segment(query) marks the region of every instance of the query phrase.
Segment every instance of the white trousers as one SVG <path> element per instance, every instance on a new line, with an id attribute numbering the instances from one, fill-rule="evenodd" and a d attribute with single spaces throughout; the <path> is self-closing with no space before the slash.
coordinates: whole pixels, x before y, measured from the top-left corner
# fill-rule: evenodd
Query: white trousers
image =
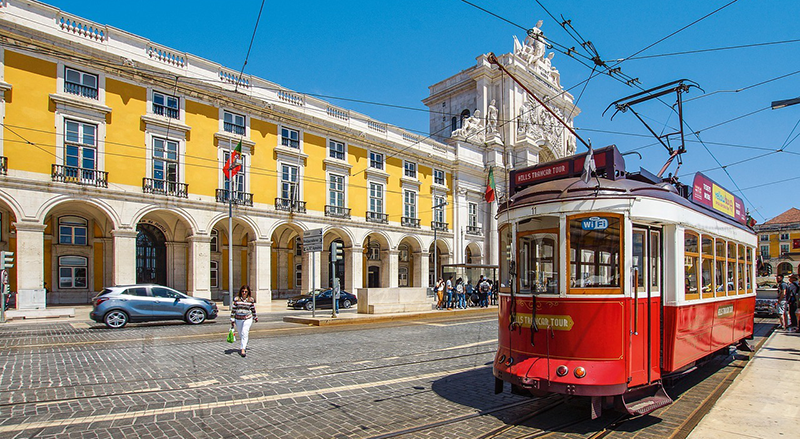
<path id="1" fill-rule="evenodd" d="M 246 349 L 249 337 L 249 331 L 251 326 L 253 322 L 253 317 L 248 319 L 240 320 L 235 320 L 236 331 L 239 336 L 240 341 L 241 345 L 241 351 Z"/>

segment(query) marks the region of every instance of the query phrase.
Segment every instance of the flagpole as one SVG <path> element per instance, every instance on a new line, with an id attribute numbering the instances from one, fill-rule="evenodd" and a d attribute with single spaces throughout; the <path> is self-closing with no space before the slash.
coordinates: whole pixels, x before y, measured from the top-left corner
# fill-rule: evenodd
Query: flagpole
<path id="1" fill-rule="evenodd" d="M 230 190 L 232 185 L 232 180 L 228 179 L 229 187 L 227 192 L 229 204 L 229 214 L 228 227 L 229 235 L 228 239 L 229 243 L 229 284 L 230 304 L 231 310 L 233 306 L 234 294 L 233 290 L 234 286 L 233 279 L 233 245 L 232 222 L 232 191 Z"/>

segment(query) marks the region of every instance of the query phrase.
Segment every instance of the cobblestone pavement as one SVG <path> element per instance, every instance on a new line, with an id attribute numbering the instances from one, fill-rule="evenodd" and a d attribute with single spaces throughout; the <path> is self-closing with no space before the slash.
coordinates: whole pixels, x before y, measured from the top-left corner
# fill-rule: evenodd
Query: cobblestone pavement
<path id="1" fill-rule="evenodd" d="M 497 333 L 496 318 L 462 316 L 393 323 L 334 327 L 301 326 L 273 320 L 259 322 L 253 326 L 247 358 L 240 358 L 236 346 L 224 342 L 228 327 L 225 318 L 198 326 L 173 323 L 131 325 L 121 330 L 110 330 L 100 325 L 81 323 L 49 323 L 0 327 L 0 438 L 106 438 L 115 437 L 168 438 L 182 437 L 205 438 L 244 437 L 265 438 L 361 438 L 422 437 L 438 438 L 503 437 L 503 431 L 550 402 L 503 393 L 495 396 L 491 368 Z M 549 429 L 568 419 L 585 418 L 589 413 L 584 400 L 562 402 L 560 406 L 534 418 L 528 428 Z M 691 415 L 692 409 L 681 409 L 688 412 L 652 425 L 641 425 L 625 436 L 660 437 L 661 428 L 677 429 L 681 419 Z M 715 387 L 714 370 L 697 376 L 696 388 Z M 570 435 L 574 430 L 553 428 L 560 435 Z M 603 425 L 580 427 L 590 433 Z"/>

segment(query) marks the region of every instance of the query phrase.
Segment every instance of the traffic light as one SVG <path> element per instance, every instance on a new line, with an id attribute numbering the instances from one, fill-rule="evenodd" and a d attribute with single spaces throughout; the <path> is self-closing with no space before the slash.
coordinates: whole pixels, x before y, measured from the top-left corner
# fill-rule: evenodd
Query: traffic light
<path id="1" fill-rule="evenodd" d="M 343 247 L 343 243 L 337 241 L 333 241 L 330 248 L 332 261 L 335 262 L 340 261 L 344 259 Z"/>
<path id="2" fill-rule="evenodd" d="M 7 251 L 0 251 L 0 269 L 9 269 L 14 267 L 14 253 Z"/>

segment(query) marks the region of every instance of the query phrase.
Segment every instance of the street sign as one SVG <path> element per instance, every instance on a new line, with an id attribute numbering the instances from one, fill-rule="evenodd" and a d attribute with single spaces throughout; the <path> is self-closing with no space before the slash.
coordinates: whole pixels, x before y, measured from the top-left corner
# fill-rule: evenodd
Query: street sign
<path id="1" fill-rule="evenodd" d="M 315 229 L 304 231 L 303 236 L 303 252 L 319 252 L 323 251 L 323 241 L 322 228 L 318 229 Z"/>

